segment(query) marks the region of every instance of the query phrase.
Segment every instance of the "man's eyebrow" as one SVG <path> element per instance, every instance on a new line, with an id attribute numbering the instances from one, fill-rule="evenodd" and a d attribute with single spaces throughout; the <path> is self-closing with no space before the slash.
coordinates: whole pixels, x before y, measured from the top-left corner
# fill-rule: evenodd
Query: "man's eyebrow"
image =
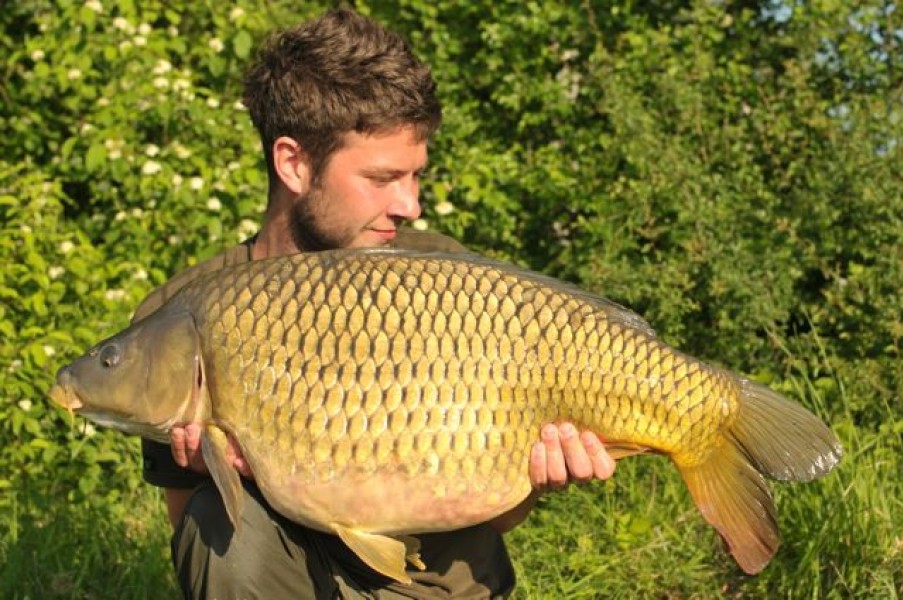
<path id="1" fill-rule="evenodd" d="M 365 168 L 362 170 L 365 175 L 382 175 L 401 176 L 409 172 L 421 174 L 425 172 L 429 169 L 429 163 L 423 163 L 425 164 L 411 171 L 389 167 L 380 167 L 378 166 Z"/>

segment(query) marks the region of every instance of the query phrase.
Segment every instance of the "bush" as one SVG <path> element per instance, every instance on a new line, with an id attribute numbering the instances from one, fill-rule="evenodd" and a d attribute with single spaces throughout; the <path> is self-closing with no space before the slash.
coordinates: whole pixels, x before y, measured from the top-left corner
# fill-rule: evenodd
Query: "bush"
<path id="1" fill-rule="evenodd" d="M 808 596 L 833 588 L 886 597 L 901 581 L 899 482 L 879 475 L 901 462 L 903 374 L 903 186 L 901 148 L 899 13 L 879 2 L 798 4 L 653 2 L 618 5 L 554 1 L 543 3 L 399 0 L 355 5 L 407 35 L 421 56 L 433 66 L 445 108 L 445 123 L 432 148 L 431 172 L 423 187 L 426 223 L 479 250 L 570 280 L 635 308 L 668 340 L 695 355 L 741 370 L 799 399 L 832 422 L 849 450 L 837 481 L 824 489 L 855 498 L 884 497 L 888 516 L 848 516 L 841 525 L 871 541 L 858 555 L 828 544 L 833 532 L 823 530 L 800 572 L 789 557 L 752 582 L 730 580 L 726 588 Z M 14 569 L 36 568 L 36 544 L 22 544 L 22 532 L 40 536 L 50 522 L 69 523 L 77 507 L 110 525 L 101 538 L 150 539 L 159 574 L 166 571 L 164 515 L 149 529 L 135 525 L 130 503 L 153 507 L 157 497 L 140 483 L 136 442 L 76 421 L 75 428 L 44 400 L 55 369 L 124 325 L 143 295 L 177 271 L 253 233 L 265 203 L 265 171 L 256 134 L 238 101 L 241 67 L 267 30 L 318 14 L 327 3 L 244 0 L 232 3 L 32 0 L 1 10 L 0 161 L 0 390 L 0 537 L 1 587 L 18 580 Z M 615 589 L 648 578 L 649 589 L 714 595 L 713 577 L 729 578 L 732 566 L 709 562 L 673 580 L 636 572 L 636 563 L 613 560 L 603 579 Z M 607 523 L 613 539 L 681 547 L 693 561 L 715 560 L 696 551 L 706 530 L 685 540 L 652 510 Z M 541 595 L 551 584 L 526 549 L 552 525 L 544 511 L 514 535 L 527 595 Z M 806 523 L 836 505 L 814 491 L 792 513 L 789 536 L 811 534 Z M 58 564 L 102 597 L 109 564 Z M 563 558 L 569 582 L 554 589 L 567 594 L 601 574 L 582 562 Z M 630 467 L 638 485 L 623 498 L 652 498 L 658 470 Z M 21 588 L 24 595 L 67 597 L 73 586 L 39 587 L 50 575 Z M 589 492 L 611 511 L 632 511 L 630 502 Z M 71 526 L 69 544 L 97 544 L 90 531 Z M 152 591 L 131 580 L 142 596 L 170 596 L 172 588 Z M 668 480 L 663 495 L 680 497 L 680 483 Z M 572 494 L 549 502 L 581 504 Z"/>

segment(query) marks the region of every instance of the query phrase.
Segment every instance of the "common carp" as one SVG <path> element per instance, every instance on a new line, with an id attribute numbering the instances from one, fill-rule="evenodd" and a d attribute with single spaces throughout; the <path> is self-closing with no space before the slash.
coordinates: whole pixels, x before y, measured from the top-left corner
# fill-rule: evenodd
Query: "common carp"
<path id="1" fill-rule="evenodd" d="M 103 342 L 59 372 L 50 396 L 60 405 L 108 427 L 166 442 L 172 425 L 203 422 L 203 454 L 234 524 L 241 510 L 240 476 L 224 459 L 229 435 L 239 446 L 264 496 L 276 510 L 300 524 L 338 535 L 369 567 L 406 583 L 405 560 L 421 567 L 413 534 L 456 529 L 486 521 L 518 505 L 532 491 L 528 475 L 529 453 L 543 423 L 566 421 L 599 434 L 615 458 L 650 452 L 667 455 L 680 472 L 704 518 L 720 533 L 738 564 L 746 573 L 759 573 L 777 550 L 779 538 L 773 501 L 765 477 L 790 481 L 807 481 L 828 473 L 840 460 L 841 446 L 826 425 L 806 409 L 759 384 L 693 358 L 664 344 L 641 317 L 617 304 L 547 276 L 474 255 L 371 249 L 310 253 L 244 263 L 202 276 L 190 283 L 153 314 Z"/>

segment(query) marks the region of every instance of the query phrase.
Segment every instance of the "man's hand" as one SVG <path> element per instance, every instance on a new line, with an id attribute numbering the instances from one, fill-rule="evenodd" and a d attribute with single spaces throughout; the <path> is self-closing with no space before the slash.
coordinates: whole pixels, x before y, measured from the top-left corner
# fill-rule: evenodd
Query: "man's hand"
<path id="1" fill-rule="evenodd" d="M 546 491 L 563 489 L 569 482 L 584 483 L 596 478 L 602 480 L 610 478 L 615 470 L 615 461 L 607 452 L 600 439 L 594 433 L 586 431 L 579 435 L 575 427 L 571 423 L 553 424 L 544 425 L 541 431 L 541 440 L 534 445 L 531 452 L 529 468 L 529 477 L 534 490 L 523 502 L 509 511 L 491 520 L 489 524 L 500 533 L 509 531 L 526 519 L 541 494 Z"/>
<path id="2" fill-rule="evenodd" d="M 530 481 L 534 489 L 540 492 L 563 489 L 569 482 L 584 483 L 594 478 L 604 480 L 612 476 L 615 469 L 615 462 L 607 452 L 599 437 L 588 430 L 579 435 L 573 424 L 565 423 L 558 425 L 548 423 L 541 429 L 541 441 L 534 444 L 531 452 L 529 470 Z"/>
<path id="3" fill-rule="evenodd" d="M 170 433 L 171 450 L 175 462 L 180 466 L 202 474 L 209 474 L 201 449 L 201 426 L 196 423 L 190 423 L 183 426 L 174 426 Z M 227 461 L 237 469 L 240 475 L 249 478 L 253 478 L 253 474 L 239 447 L 230 434 L 226 453 Z"/>

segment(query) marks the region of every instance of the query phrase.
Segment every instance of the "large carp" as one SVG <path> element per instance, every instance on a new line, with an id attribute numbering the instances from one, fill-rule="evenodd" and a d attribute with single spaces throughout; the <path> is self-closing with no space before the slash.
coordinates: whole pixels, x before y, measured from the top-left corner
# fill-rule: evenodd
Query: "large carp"
<path id="1" fill-rule="evenodd" d="M 551 278 L 474 255 L 449 255 L 375 249 L 311 253 L 239 264 L 195 279 L 152 315 L 98 345 L 60 372 L 50 396 L 60 405 L 110 427 L 166 442 L 172 425 L 204 422 L 202 445 L 205 459 L 235 524 L 241 509 L 240 478 L 224 457 L 229 435 L 237 442 L 265 497 L 277 511 L 306 526 L 336 534 L 374 570 L 406 583 L 405 559 L 419 563 L 411 534 L 461 528 L 493 518 L 519 504 L 532 491 L 528 473 L 529 452 L 543 423 L 567 420 L 599 434 L 615 458 L 652 451 L 667 455 L 679 470 L 704 518 L 718 530 L 742 569 L 755 574 L 768 563 L 779 544 L 773 501 L 765 479 L 807 481 L 829 472 L 840 460 L 841 448 L 832 432 L 809 411 L 760 385 L 676 351 L 661 341 L 642 318 L 618 305 Z"/>

